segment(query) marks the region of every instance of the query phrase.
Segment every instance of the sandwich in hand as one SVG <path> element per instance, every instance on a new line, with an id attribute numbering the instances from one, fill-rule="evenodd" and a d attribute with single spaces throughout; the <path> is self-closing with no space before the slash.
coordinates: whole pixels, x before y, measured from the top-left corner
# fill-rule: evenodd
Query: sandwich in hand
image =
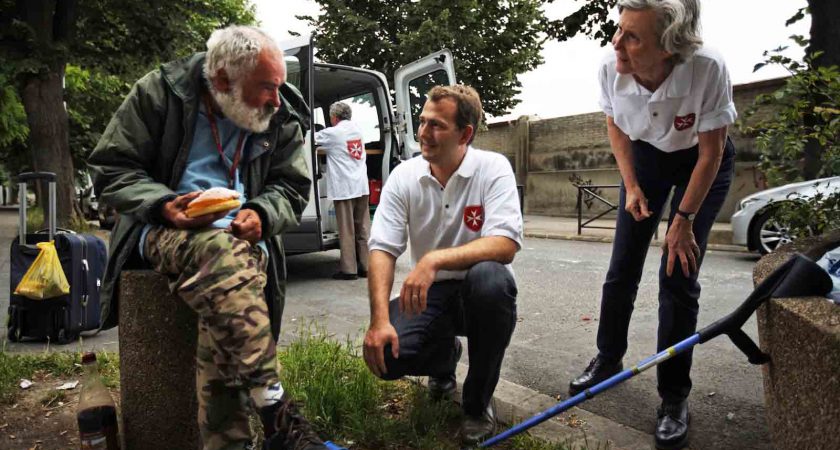
<path id="1" fill-rule="evenodd" d="M 186 216 L 191 218 L 208 214 L 224 211 L 228 211 L 240 207 L 241 203 L 239 199 L 240 195 L 237 191 L 220 187 L 214 187 L 203 192 L 189 203 L 185 212 Z"/>

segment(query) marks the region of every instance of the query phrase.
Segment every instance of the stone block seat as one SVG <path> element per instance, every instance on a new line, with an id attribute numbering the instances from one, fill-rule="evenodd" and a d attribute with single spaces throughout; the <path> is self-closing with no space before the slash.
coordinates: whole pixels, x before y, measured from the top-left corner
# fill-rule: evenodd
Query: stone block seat
<path id="1" fill-rule="evenodd" d="M 840 307 L 824 298 L 806 297 L 798 298 L 774 299 L 760 307 L 757 314 L 760 344 L 762 350 L 771 356 L 771 362 L 762 367 L 768 419 L 773 444 L 778 450 L 799 449 L 840 449 Z M 805 239 L 783 247 L 761 259 L 754 269 L 754 281 L 756 285 L 791 256 L 795 252 L 800 252 L 815 260 L 819 259 L 826 251 L 840 245 L 840 229 L 819 237 Z"/>
<path id="2" fill-rule="evenodd" d="M 119 285 L 119 330 L 121 402 L 125 448 L 132 450 L 188 449 L 200 449 L 200 440 L 197 422 L 197 404 L 195 386 L 195 359 L 197 320 L 195 313 L 179 298 L 170 294 L 166 277 L 150 270 L 127 270 L 122 272 Z"/>

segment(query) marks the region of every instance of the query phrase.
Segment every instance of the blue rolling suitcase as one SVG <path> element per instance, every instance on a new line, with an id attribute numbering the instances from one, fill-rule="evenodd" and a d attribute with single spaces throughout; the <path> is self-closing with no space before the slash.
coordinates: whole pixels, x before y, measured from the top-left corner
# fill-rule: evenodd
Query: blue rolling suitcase
<path id="1" fill-rule="evenodd" d="M 58 344 L 65 344 L 77 339 L 81 332 L 98 329 L 100 324 L 100 310 L 99 291 L 107 259 L 107 253 L 104 241 L 96 236 L 76 233 L 64 229 L 56 233 L 55 200 L 55 174 L 47 172 L 22 173 L 18 177 L 20 196 L 20 235 L 11 243 L 10 258 L 10 300 L 8 326 L 8 339 L 14 342 L 29 338 L 41 340 L 47 339 Z M 40 251 L 36 243 L 54 240 L 59 259 L 70 286 L 70 294 L 43 300 L 35 300 L 13 294 L 14 290 Z M 27 181 L 45 180 L 49 182 L 49 228 L 35 233 L 26 233 L 26 199 Z"/>

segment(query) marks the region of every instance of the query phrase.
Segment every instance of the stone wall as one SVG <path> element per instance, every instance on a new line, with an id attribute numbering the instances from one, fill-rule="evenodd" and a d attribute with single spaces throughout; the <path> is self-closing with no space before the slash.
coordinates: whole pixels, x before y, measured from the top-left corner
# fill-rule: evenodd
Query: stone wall
<path id="1" fill-rule="evenodd" d="M 523 116 L 519 120 L 493 123 L 478 134 L 474 145 L 479 148 L 496 151 L 507 156 L 516 171 L 519 183 L 526 186 L 525 196 L 526 214 L 572 216 L 576 214 L 576 190 L 569 179 L 578 178 L 593 184 L 618 184 L 620 177 L 608 141 L 604 113 L 597 112 L 557 118 L 539 120 Z M 736 148 L 736 174 L 728 197 L 717 220 L 728 222 L 741 198 L 765 188 L 764 179 L 756 167 L 758 159 L 753 137 L 744 135 L 731 126 L 730 135 Z M 783 84 L 782 78 L 734 86 L 735 103 L 739 114 L 745 112 L 758 94 L 774 91 Z M 601 189 L 603 197 L 617 202 L 617 189 Z M 599 212 L 597 204 L 591 210 L 592 214 Z"/>

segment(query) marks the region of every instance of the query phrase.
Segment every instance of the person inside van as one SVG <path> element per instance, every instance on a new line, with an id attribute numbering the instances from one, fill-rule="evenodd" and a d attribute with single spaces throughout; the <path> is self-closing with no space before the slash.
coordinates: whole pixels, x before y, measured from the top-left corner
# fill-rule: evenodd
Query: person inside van
<path id="1" fill-rule="evenodd" d="M 110 255 L 101 294 L 106 328 L 116 326 L 117 284 L 121 270 L 139 263 L 169 277 L 171 290 L 199 315 L 196 381 L 199 427 L 204 450 L 252 448 L 253 440 L 249 416 L 254 409 L 262 420 L 266 449 L 322 450 L 327 448 L 295 406 L 278 379 L 276 345 L 285 294 L 284 257 L 279 233 L 298 223 L 307 202 L 310 187 L 303 136 L 310 112 L 299 92 L 287 83 L 283 52 L 267 34 L 253 27 L 234 26 L 213 32 L 204 51 L 161 66 L 138 81 L 111 120 L 89 160 L 97 193 L 121 215 L 111 236 Z M 187 209 L 192 200 L 211 188 L 228 188 L 239 196 L 241 207 L 195 216 Z"/>
<path id="2" fill-rule="evenodd" d="M 327 194 L 334 204 L 339 237 L 340 257 L 339 271 L 332 276 L 335 280 L 352 280 L 367 276 L 368 256 L 368 239 L 370 230 L 369 193 L 365 148 L 361 129 L 352 121 L 352 110 L 346 103 L 336 102 L 330 106 L 330 122 L 332 126 L 315 133 L 315 144 L 325 151 L 327 159 Z"/>
<path id="3" fill-rule="evenodd" d="M 455 369 L 463 350 L 458 336 L 466 336 L 468 345 L 469 369 L 463 388 L 463 420 L 460 431 L 462 441 L 469 446 L 479 442 L 495 432 L 496 420 L 491 400 L 499 378 L 502 361 L 515 326 L 517 288 L 510 264 L 522 244 L 523 225 L 514 174 L 508 160 L 500 154 L 481 150 L 470 146 L 483 115 L 479 94 L 468 85 L 436 86 L 429 93 L 421 114 L 418 136 L 422 156 L 406 161 L 395 168 L 384 187 L 371 232 L 369 283 L 371 319 L 364 341 L 363 353 L 367 366 L 378 377 L 391 381 L 406 375 L 429 376 L 429 391 L 434 398 L 450 397 L 456 389 Z M 406 249 L 407 244 L 411 246 L 412 270 L 404 281 L 399 297 L 389 301 L 393 284 L 396 260 Z"/>

